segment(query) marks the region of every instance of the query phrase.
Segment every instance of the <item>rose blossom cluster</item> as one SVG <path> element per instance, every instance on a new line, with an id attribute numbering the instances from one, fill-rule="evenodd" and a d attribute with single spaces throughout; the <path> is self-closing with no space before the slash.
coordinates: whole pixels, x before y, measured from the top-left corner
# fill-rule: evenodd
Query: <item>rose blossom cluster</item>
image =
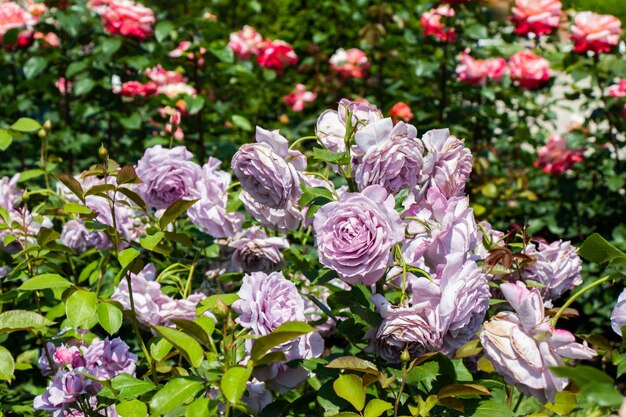
<path id="1" fill-rule="evenodd" d="M 357 48 L 351 48 L 346 50 L 342 48 L 338 48 L 330 58 L 330 69 L 338 74 L 341 78 L 364 78 L 370 66 L 366 53 Z"/>
<path id="2" fill-rule="evenodd" d="M 153 26 L 156 22 L 154 14 L 152 10 L 142 5 L 131 0 L 92 0 L 87 4 L 94 12 L 102 16 L 104 28 L 110 33 L 114 35 L 121 35 L 125 37 L 132 37 L 141 41 L 153 36 Z"/>
<path id="3" fill-rule="evenodd" d="M 431 35 L 445 42 L 453 42 L 456 38 L 457 35 L 454 27 L 449 27 L 448 24 L 455 15 L 455 9 L 446 4 L 444 4 L 423 13 L 420 20 L 421 26 L 424 30 L 425 35 Z"/>
<path id="4" fill-rule="evenodd" d="M 79 344 L 75 345 L 69 345 L 63 344 L 58 347 L 51 343 L 47 343 L 42 352 L 39 361 L 39 367 L 44 376 L 53 375 L 52 379 L 44 393 L 36 397 L 33 402 L 33 409 L 47 411 L 56 416 L 69 415 L 73 416 L 84 415 L 83 412 L 89 412 L 98 408 L 98 401 L 96 394 L 103 388 L 102 384 L 87 378 L 82 374 L 88 374 L 100 380 L 109 380 L 120 374 L 135 375 L 137 356 L 130 352 L 129 346 L 119 338 L 112 339 L 106 338 L 102 340 L 96 339 L 88 346 Z M 114 406 L 101 408 L 98 414 L 113 416 L 117 416 Z"/>
<path id="5" fill-rule="evenodd" d="M 584 148 L 569 148 L 566 139 L 559 135 L 554 135 L 550 137 L 545 145 L 537 150 L 538 160 L 533 164 L 537 167 L 542 169 L 546 173 L 553 175 L 558 175 L 563 173 L 570 169 L 577 163 L 583 161 L 583 156 Z"/>
<path id="6" fill-rule="evenodd" d="M 461 81 L 470 84 L 479 84 L 484 85 L 488 79 L 496 81 L 500 81 L 504 76 L 507 70 L 507 62 L 502 58 L 491 58 L 483 60 L 474 58 L 469 54 L 470 50 L 466 49 L 459 59 L 459 64 L 456 69 L 456 73 Z"/>
<path id="7" fill-rule="evenodd" d="M 308 90 L 304 84 L 299 83 L 295 86 L 293 91 L 283 97 L 283 101 L 295 111 L 299 112 L 303 111 L 306 103 L 310 103 L 314 101 L 317 97 L 317 93 Z"/>
<path id="8" fill-rule="evenodd" d="M 177 71 L 165 70 L 160 64 L 152 68 L 148 68 L 144 74 L 151 80 L 145 83 L 137 81 L 130 81 L 122 83 L 117 77 L 113 83 L 113 92 L 121 95 L 125 97 L 133 97 L 137 96 L 144 97 L 148 97 L 160 94 L 172 99 L 182 95 L 193 96 L 197 94 L 196 89 L 187 83 L 187 78 Z"/>
<path id="9" fill-rule="evenodd" d="M 237 32 L 231 33 L 228 45 L 237 57 L 241 59 L 247 59 L 253 56 L 257 56 L 257 64 L 265 68 L 272 69 L 279 73 L 283 73 L 285 66 L 292 66 L 297 64 L 298 58 L 291 45 L 282 40 L 277 40 L 265 39 L 253 28 L 246 25 L 241 31 Z"/>

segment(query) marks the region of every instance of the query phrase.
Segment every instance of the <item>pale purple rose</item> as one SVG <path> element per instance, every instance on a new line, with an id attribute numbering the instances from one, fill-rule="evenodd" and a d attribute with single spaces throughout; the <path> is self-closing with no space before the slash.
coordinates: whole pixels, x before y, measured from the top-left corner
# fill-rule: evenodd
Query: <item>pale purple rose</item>
<path id="1" fill-rule="evenodd" d="M 322 264 L 336 271 L 341 279 L 350 284 L 360 283 L 370 286 L 383 276 L 386 268 L 391 265 L 392 261 L 390 252 L 394 245 L 404 240 L 404 227 L 400 218 L 394 208 L 395 204 L 394 198 L 381 186 L 375 185 L 366 188 L 360 193 L 348 193 L 338 202 L 327 203 L 315 213 L 313 227 L 315 233 L 319 259 Z"/>
<path id="2" fill-rule="evenodd" d="M 379 293 L 370 298 L 376 306 L 377 311 L 384 319 L 374 333 L 369 335 L 370 343 L 369 350 L 373 350 L 377 356 L 390 363 L 400 363 L 402 352 L 407 351 L 412 360 L 428 352 L 440 351 L 443 343 L 442 333 L 438 330 L 436 313 L 430 309 L 417 306 L 394 306 Z"/>
<path id="3" fill-rule="evenodd" d="M 409 236 L 406 240 L 402 250 L 407 262 L 412 265 L 436 271 L 437 266 L 445 264 L 447 255 L 459 253 L 465 256 L 477 247 L 479 240 L 479 235 L 472 208 L 469 207 L 469 199 L 465 197 L 452 197 L 448 199 L 438 188 L 430 188 L 426 194 L 426 198 L 411 206 L 403 215 L 408 224 L 407 231 Z"/>
<path id="4" fill-rule="evenodd" d="M 260 227 L 253 227 L 245 230 L 240 236 L 235 236 L 228 246 L 234 249 L 232 260 L 234 264 L 241 268 L 245 273 L 258 272 L 258 271 L 268 273 L 282 269 L 284 265 L 284 259 L 281 250 L 289 248 L 289 242 L 283 237 L 269 237 Z"/>
<path id="5" fill-rule="evenodd" d="M 87 394 L 87 387 L 92 382 L 78 373 L 79 371 L 88 372 L 85 368 L 78 368 L 73 371 L 58 371 L 55 375 L 44 393 L 34 398 L 32 407 L 36 410 L 42 410 L 51 412 L 53 416 L 64 416 L 72 407 L 71 406 L 81 394 Z"/>
<path id="6" fill-rule="evenodd" d="M 535 397 L 542 402 L 554 402 L 556 392 L 562 391 L 568 384 L 568 379 L 554 375 L 549 368 L 564 365 L 562 358 L 581 359 L 591 359 L 597 354 L 585 344 L 576 343 L 573 335 L 568 331 L 553 328 L 544 314 L 544 304 L 539 291 L 535 288 L 528 290 L 522 282 L 502 284 L 500 288 L 515 312 L 500 312 L 483 325 L 480 337 L 486 359 L 490 360 L 498 373 L 502 375 L 507 383 L 515 385 L 521 392 Z"/>
<path id="7" fill-rule="evenodd" d="M 2 207 L 6 210 L 10 212 L 14 210 L 17 206 L 20 198 L 24 191 L 17 189 L 17 184 L 19 180 L 20 174 L 16 174 L 12 177 L 2 177 L 0 180 L 0 207 Z"/>
<path id="8" fill-rule="evenodd" d="M 447 198 L 462 195 L 467 181 L 472 169 L 472 157 L 471 152 L 468 148 L 464 146 L 464 142 L 451 135 L 448 129 L 439 129 L 426 132 L 422 138 L 424 144 L 428 155 L 424 159 L 424 189 L 435 187 L 439 189 Z"/>
<path id="9" fill-rule="evenodd" d="M 347 114 L 352 113 L 351 123 L 356 131 L 371 123 L 375 122 L 383 118 L 383 116 L 379 109 L 369 103 L 355 102 L 345 99 L 341 99 L 338 106 L 338 110 L 326 110 L 318 117 L 316 125 L 316 135 L 320 143 L 332 152 L 345 152 L 346 148 L 345 142 Z"/>
<path id="10" fill-rule="evenodd" d="M 0 249 L 10 254 L 14 254 L 25 248 L 28 245 L 36 242 L 36 236 L 42 227 L 51 228 L 53 227 L 52 221 L 48 217 L 39 215 L 36 213 L 31 213 L 27 207 L 17 207 L 8 213 L 8 228 L 0 228 Z M 4 242 L 7 235 L 15 236 L 15 240 L 6 246 L 4 246 Z M 5 225 L 4 219 L 0 216 L 0 226 Z"/>
<path id="11" fill-rule="evenodd" d="M 122 373 L 131 375 L 135 375 L 137 356 L 131 352 L 129 346 L 119 338 L 110 340 L 108 337 L 103 340 L 94 340 L 84 353 L 84 357 L 90 374 L 100 379 L 104 379 L 108 380 Z"/>
<path id="12" fill-rule="evenodd" d="M 300 151 L 289 150 L 287 140 L 276 130 L 270 132 L 257 126 L 256 135 L 256 143 L 243 145 L 233 157 L 231 165 L 234 173 L 240 181 L 245 192 L 251 196 L 254 202 L 262 206 L 274 209 L 283 209 L 290 204 L 296 203 L 302 194 L 301 185 L 301 172 L 306 168 L 306 159 Z"/>
<path id="13" fill-rule="evenodd" d="M 102 250 L 111 246 L 110 240 L 104 232 L 100 231 L 89 231 L 81 220 L 71 220 L 64 224 L 60 239 L 61 239 L 62 243 L 70 248 L 75 252 L 79 254 L 84 252 L 88 249 L 94 247 Z"/>
<path id="14" fill-rule="evenodd" d="M 582 260 L 577 254 L 577 248 L 568 241 L 563 242 L 559 240 L 550 244 L 540 243 L 538 249 L 532 244 L 527 246 L 525 253 L 536 260 L 526 267 L 523 272 L 523 279 L 532 280 L 544 285 L 541 291 L 544 300 L 549 301 L 556 300 L 565 292 L 581 284 L 582 280 L 581 272 L 582 266 Z"/>
<path id="15" fill-rule="evenodd" d="M 115 214 L 116 220 L 115 225 L 120 236 L 124 241 L 129 242 L 137 241 L 141 235 L 145 234 L 145 227 L 137 216 L 134 210 L 119 201 L 116 201 L 115 208 Z M 112 227 L 114 227 L 113 216 L 109 200 L 100 196 L 90 195 L 85 198 L 85 204 L 88 208 L 97 213 L 96 222 Z M 106 249 L 108 246 L 107 241 L 108 237 L 104 238 L 104 236 L 90 235 L 90 243 L 99 249 Z M 122 242 L 121 247 L 127 246 L 127 243 Z"/>
<path id="16" fill-rule="evenodd" d="M 170 149 L 165 149 L 160 144 L 147 149 L 142 157 L 137 163 L 136 172 L 142 183 L 136 186 L 136 190 L 150 208 L 165 209 L 180 199 L 192 199 L 192 190 L 203 175 L 200 166 L 191 160 L 193 156 L 185 147 L 181 146 Z"/>
<path id="17" fill-rule="evenodd" d="M 272 229 L 282 232 L 298 229 L 303 218 L 302 210 L 297 206 L 297 202 L 288 202 L 285 208 L 276 209 L 265 206 L 258 203 L 245 191 L 240 193 L 240 199 L 248 213 L 263 226 Z"/>
<path id="18" fill-rule="evenodd" d="M 622 336 L 622 327 L 626 325 L 626 289 L 622 291 L 622 292 L 618 298 L 615 306 L 612 311 L 610 320 L 612 328 L 618 335 Z"/>
<path id="19" fill-rule="evenodd" d="M 179 299 L 173 299 L 164 305 L 159 313 L 159 314 L 164 325 L 172 326 L 171 320 L 177 319 L 190 320 L 195 320 L 198 316 L 196 312 L 198 303 L 205 299 L 206 295 L 202 293 L 195 293 L 190 295 L 185 299 L 177 300 Z M 203 315 L 215 319 L 211 312 L 207 312 Z"/>
<path id="20" fill-rule="evenodd" d="M 272 394 L 267 389 L 264 383 L 254 379 L 251 381 L 247 381 L 246 388 L 244 395 L 242 397 L 242 401 L 246 403 L 254 415 L 259 415 L 263 409 L 273 401 Z"/>
<path id="21" fill-rule="evenodd" d="M 399 121 L 395 126 L 389 117 L 369 124 L 358 131 L 355 137 L 355 145 L 352 152 L 353 157 L 352 162 L 354 173 L 354 177 L 360 189 L 376 184 L 384 187 L 389 193 L 394 195 L 404 188 L 413 189 L 418 183 L 422 176 L 423 154 L 424 149 L 422 143 L 416 138 L 417 132 L 414 126 Z"/>

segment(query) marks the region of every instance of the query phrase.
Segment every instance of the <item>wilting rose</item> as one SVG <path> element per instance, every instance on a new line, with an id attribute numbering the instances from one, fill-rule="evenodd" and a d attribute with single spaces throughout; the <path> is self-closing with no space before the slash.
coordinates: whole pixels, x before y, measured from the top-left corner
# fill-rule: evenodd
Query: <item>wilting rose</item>
<path id="1" fill-rule="evenodd" d="M 315 233 L 319 259 L 322 264 L 336 271 L 341 279 L 350 284 L 359 283 L 371 285 L 380 279 L 391 262 L 390 249 L 404 239 L 404 228 L 399 216 L 394 210 L 395 200 L 382 186 L 374 185 L 366 188 L 360 193 L 348 193 L 338 202 L 330 202 L 320 208 L 314 216 L 313 229 Z"/>
<path id="2" fill-rule="evenodd" d="M 367 56 L 363 51 L 357 48 L 351 48 L 347 50 L 340 48 L 330 57 L 330 69 L 338 74 L 342 77 L 346 78 L 350 77 L 355 78 L 363 78 L 366 74 L 370 66 Z"/>
<path id="3" fill-rule="evenodd" d="M 316 98 L 317 94 L 313 92 L 307 90 L 306 86 L 302 84 L 297 84 L 292 92 L 287 95 L 283 97 L 283 101 L 292 108 L 295 112 L 300 112 L 304 109 L 305 103 L 313 102 Z"/>
<path id="4" fill-rule="evenodd" d="M 455 40 L 456 36 L 455 28 L 448 28 L 445 22 L 455 16 L 455 10 L 446 4 L 444 4 L 423 13 L 421 17 L 421 25 L 424 30 L 425 35 L 431 35 L 443 40 L 441 41 L 451 42 Z"/>
<path id="5" fill-rule="evenodd" d="M 354 173 L 354 178 L 361 190 L 371 185 L 382 185 L 389 193 L 394 195 L 404 188 L 413 189 L 417 184 L 421 176 L 423 147 L 422 143 L 416 137 L 417 131 L 414 126 L 400 122 L 394 126 L 390 117 L 369 124 L 356 133 L 355 140 L 356 144 L 352 152 L 353 158 L 352 162 Z"/>
<path id="6" fill-rule="evenodd" d="M 241 31 L 231 33 L 229 39 L 228 46 L 239 59 L 246 59 L 253 55 L 258 55 L 263 42 L 262 36 L 251 26 L 245 25 Z"/>
<path id="7" fill-rule="evenodd" d="M 411 110 L 411 109 L 406 103 L 402 102 L 398 102 L 394 104 L 389 113 L 394 123 L 398 123 L 401 120 L 408 123 L 412 118 L 413 120 L 414 115 Z"/>
<path id="8" fill-rule="evenodd" d="M 134 37 L 140 40 L 144 40 L 153 34 L 153 26 L 156 22 L 155 16 L 152 10 L 142 5 L 130 0 L 111 0 L 102 14 L 105 29 L 112 34 L 119 34 L 123 36 Z"/>
<path id="9" fill-rule="evenodd" d="M 515 5 L 512 9 L 513 14 L 512 19 L 516 25 L 515 32 L 520 35 L 525 35 L 532 33 L 538 36 L 544 34 L 549 34 L 559 25 L 560 21 L 562 5 L 560 0 L 516 0 Z"/>
<path id="10" fill-rule="evenodd" d="M 472 155 L 470 150 L 464 146 L 464 142 L 451 135 L 448 129 L 436 129 L 425 133 L 422 138 L 427 154 L 424 160 L 424 172 L 426 176 L 424 179 L 424 190 L 433 187 L 438 188 L 441 193 L 448 198 L 455 196 L 462 195 L 464 191 L 465 185 L 472 169 Z"/>
<path id="11" fill-rule="evenodd" d="M 478 245 L 478 231 L 472 210 L 469 206 L 469 197 L 452 197 L 448 199 L 436 188 L 430 188 L 427 193 L 425 198 L 412 205 L 403 215 L 404 219 L 409 217 L 407 231 L 410 237 L 405 240 L 403 251 L 405 258 L 409 264 L 424 267 L 436 272 L 437 267 L 446 263 L 446 257 L 451 254 L 460 254 L 465 256 Z"/>
<path id="12" fill-rule="evenodd" d="M 257 126 L 256 137 L 257 143 L 243 145 L 233 157 L 231 164 L 234 173 L 240 181 L 245 193 L 249 194 L 256 204 L 275 209 L 285 209 L 290 203 L 295 205 L 302 193 L 300 186 L 301 182 L 301 176 L 300 172 L 304 170 L 306 165 L 306 158 L 299 151 L 289 150 L 287 141 L 277 130 L 270 132 Z"/>
<path id="13" fill-rule="evenodd" d="M 136 174 L 143 182 L 135 187 L 137 191 L 148 205 L 157 209 L 165 209 L 175 202 L 183 198 L 191 199 L 197 183 L 202 177 L 202 171 L 199 165 L 191 161 L 192 155 L 186 148 L 181 146 L 170 149 L 166 149 L 158 144 L 146 150 L 136 166 Z"/>
<path id="14" fill-rule="evenodd" d="M 612 328 L 618 335 L 622 336 L 622 327 L 626 326 L 626 289 L 621 292 L 618 298 L 615 306 L 612 311 L 610 319 Z"/>
<path id="15" fill-rule="evenodd" d="M 576 163 L 581 162 L 584 158 L 584 148 L 568 148 L 566 139 L 558 135 L 554 135 L 550 137 L 545 145 L 538 149 L 538 159 L 534 164 L 535 167 L 539 167 L 546 173 L 553 175 L 559 175 L 572 168 Z"/>
<path id="16" fill-rule="evenodd" d="M 550 78 L 550 65 L 548 61 L 540 57 L 532 52 L 527 50 L 523 50 L 516 53 L 509 58 L 509 64 L 511 79 L 518 82 L 522 88 L 531 89 L 535 89 L 546 83 Z"/>
<path id="17" fill-rule="evenodd" d="M 281 40 L 274 41 L 267 39 L 260 47 L 260 52 L 257 61 L 258 64 L 263 67 L 273 69 L 279 73 L 283 73 L 285 66 L 292 66 L 297 64 L 298 58 L 291 45 Z"/>
<path id="18" fill-rule="evenodd" d="M 197 180 L 191 192 L 194 199 L 200 199 L 188 209 L 187 214 L 191 221 L 206 233 L 216 238 L 228 237 L 233 235 L 240 230 L 242 224 L 244 219 L 242 214 L 234 212 L 230 213 L 227 212 L 228 188 L 231 182 L 231 175 L 227 172 L 223 171 L 219 169 L 221 163 L 218 159 L 211 157 L 207 163 L 202 167 L 201 175 Z"/>
<path id="19" fill-rule="evenodd" d="M 565 292 L 581 284 L 582 280 L 581 272 L 582 266 L 582 261 L 578 255 L 577 250 L 569 241 L 564 242 L 559 240 L 550 244 L 540 243 L 538 248 L 531 244 L 526 247 L 525 254 L 532 257 L 535 260 L 523 270 L 523 279 L 533 280 L 544 285 L 540 290 L 544 300 L 556 300 Z"/>
<path id="20" fill-rule="evenodd" d="M 261 229 L 257 227 L 253 227 L 243 232 L 241 236 L 236 236 L 229 244 L 230 247 L 235 249 L 232 256 L 233 263 L 239 266 L 245 273 L 258 272 L 258 271 L 268 273 L 282 269 L 284 263 L 284 259 L 281 250 L 289 247 L 288 241 L 283 237 L 270 237 Z"/>
<path id="21" fill-rule="evenodd" d="M 507 311 L 498 313 L 483 325 L 480 338 L 486 358 L 492 362 L 497 372 L 502 375 L 507 383 L 515 385 L 521 392 L 535 397 L 542 402 L 554 402 L 556 392 L 562 391 L 568 384 L 567 378 L 558 377 L 550 372 L 550 367 L 563 365 L 562 357 L 574 359 L 592 359 L 597 353 L 583 344 L 576 343 L 573 335 L 568 331 L 553 328 L 545 317 L 543 301 L 539 292 L 536 288 L 529 290 L 521 283 L 514 284 L 506 283 L 501 285 L 502 292 L 513 308 L 515 313 Z"/>
<path id="22" fill-rule="evenodd" d="M 574 43 L 574 51 L 579 53 L 592 51 L 596 54 L 610 52 L 613 47 L 618 45 L 620 36 L 622 32 L 620 20 L 614 16 L 610 15 L 602 15 L 591 12 L 580 12 L 575 15 L 570 37 Z"/>

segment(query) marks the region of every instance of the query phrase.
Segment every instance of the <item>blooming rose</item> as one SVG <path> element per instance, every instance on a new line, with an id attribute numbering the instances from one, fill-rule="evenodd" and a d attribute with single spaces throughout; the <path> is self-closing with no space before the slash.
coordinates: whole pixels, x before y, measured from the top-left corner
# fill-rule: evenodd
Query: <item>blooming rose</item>
<path id="1" fill-rule="evenodd" d="M 2 43 L 2 39 L 5 33 L 14 28 L 29 27 L 36 23 L 38 19 L 34 17 L 21 6 L 15 2 L 8 1 L 6 2 L 0 2 L 0 44 Z M 27 45 L 19 45 L 23 47 Z M 26 32 L 30 34 L 30 31 Z"/>
<path id="2" fill-rule="evenodd" d="M 526 247 L 525 254 L 534 258 L 534 262 L 529 265 L 524 269 L 523 278 L 535 281 L 545 285 L 540 291 L 544 300 L 556 300 L 565 292 L 582 283 L 581 271 L 582 267 L 582 261 L 577 254 L 577 249 L 569 241 L 563 242 L 559 240 L 550 244 L 540 243 L 538 249 L 532 244 Z"/>
<path id="3" fill-rule="evenodd" d="M 398 102 L 390 109 L 390 115 L 394 123 L 398 123 L 401 120 L 408 123 L 414 116 L 410 107 L 406 103 L 402 102 Z"/>
<path id="4" fill-rule="evenodd" d="M 320 143 L 333 152 L 345 152 L 345 142 L 347 113 L 352 113 L 351 126 L 355 126 L 357 131 L 370 123 L 374 122 L 383 118 L 383 116 L 379 109 L 375 106 L 365 102 L 352 101 L 345 99 L 341 99 L 337 111 L 333 110 L 326 110 L 318 117 L 316 125 L 316 134 Z"/>
<path id="5" fill-rule="evenodd" d="M 236 237 L 230 242 L 228 246 L 235 249 L 232 256 L 233 263 L 239 266 L 244 272 L 248 273 L 261 271 L 267 273 L 280 270 L 283 266 L 284 260 L 281 250 L 289 247 L 289 244 L 284 237 L 268 237 L 266 233 L 261 229 L 256 226 L 245 231 L 242 236 Z"/>
<path id="6" fill-rule="evenodd" d="M 305 103 L 313 102 L 316 98 L 317 94 L 313 92 L 307 90 L 305 85 L 301 84 L 297 84 L 292 92 L 282 98 L 286 105 L 290 105 L 295 112 L 300 112 L 304 109 Z"/>
<path id="7" fill-rule="evenodd" d="M 453 8 L 446 4 L 444 4 L 423 13 L 421 17 L 421 25 L 426 35 L 432 35 L 442 40 L 442 41 L 451 42 L 456 38 L 455 28 L 446 28 L 445 21 L 455 16 L 455 12 Z"/>
<path id="8" fill-rule="evenodd" d="M 267 38 L 261 46 L 261 50 L 257 59 L 257 63 L 261 66 L 266 68 L 273 69 L 279 73 L 283 73 L 285 66 L 292 66 L 297 64 L 298 58 L 291 45 L 281 40 L 273 41 Z"/>
<path id="9" fill-rule="evenodd" d="M 146 150 L 136 166 L 136 174 L 143 182 L 135 187 L 137 191 L 148 205 L 157 209 L 165 209 L 175 202 L 181 199 L 187 198 L 191 199 L 197 183 L 202 177 L 202 171 L 199 165 L 191 161 L 193 155 L 182 146 L 169 149 L 165 149 L 159 144 Z"/>
<path id="10" fill-rule="evenodd" d="M 151 96 L 155 94 L 159 88 L 157 84 L 151 81 L 145 84 L 143 84 L 137 81 L 131 81 L 123 83 L 120 87 L 118 92 L 114 87 L 114 93 L 121 93 L 123 96 L 132 97 L 136 96 L 147 97 Z"/>
<path id="11" fill-rule="evenodd" d="M 626 79 L 620 79 L 619 83 L 615 85 L 613 85 L 609 87 L 607 92 L 611 97 L 620 98 L 626 97 Z"/>
<path id="12" fill-rule="evenodd" d="M 480 338 L 486 358 L 492 362 L 497 372 L 504 376 L 506 382 L 514 385 L 523 393 L 534 396 L 542 402 L 554 402 L 556 392 L 562 391 L 568 384 L 568 379 L 551 374 L 550 367 L 563 365 L 562 357 L 574 359 L 591 359 L 597 353 L 583 344 L 576 343 L 573 335 L 568 331 L 553 328 L 544 315 L 543 301 L 537 288 L 527 289 L 523 283 L 506 283 L 499 286 L 515 312 L 500 312 L 483 325 Z"/>
<path id="13" fill-rule="evenodd" d="M 356 144 L 352 152 L 353 156 L 352 164 L 354 171 L 354 177 L 360 189 L 364 189 L 370 185 L 378 184 L 384 187 L 389 193 L 394 195 L 404 188 L 412 189 L 416 186 L 421 176 L 423 147 L 422 143 L 416 138 L 417 131 L 414 126 L 400 122 L 394 126 L 391 118 L 386 118 L 367 125 L 357 132 L 355 138 Z"/>
<path id="14" fill-rule="evenodd" d="M 539 87 L 549 80 L 550 76 L 549 72 L 550 68 L 549 62 L 528 50 L 524 50 L 516 53 L 509 58 L 509 64 L 511 79 L 518 82 L 522 88 L 530 89 L 534 89 Z"/>
<path id="15" fill-rule="evenodd" d="M 7 177 L 2 177 L 0 180 L 0 206 L 10 212 L 16 209 L 20 198 L 24 191 L 17 189 L 17 184 L 19 180 L 20 175 L 19 173 L 14 175 L 11 178 Z"/>
<path id="16" fill-rule="evenodd" d="M 618 297 L 616 305 L 612 311 L 610 319 L 612 328 L 618 335 L 622 336 L 622 327 L 626 326 L 626 288 Z"/>
<path id="17" fill-rule="evenodd" d="M 531 32 L 536 35 L 549 34 L 559 25 L 562 5 L 560 0 L 516 0 L 515 5 L 512 10 L 513 14 L 512 19 L 516 25 L 515 32 L 520 35 L 526 35 Z"/>
<path id="18" fill-rule="evenodd" d="M 84 358 L 88 368 L 92 370 L 91 375 L 101 379 L 110 379 L 122 373 L 131 375 L 135 375 L 137 356 L 131 352 L 129 346 L 119 338 L 111 339 L 110 341 L 108 337 L 103 340 L 94 340 L 84 353 Z"/>
<path id="19" fill-rule="evenodd" d="M 68 94 L 71 94 L 72 90 L 72 82 L 68 81 L 63 77 L 61 77 L 57 79 L 54 84 L 60 93 L 60 94 L 64 96 Z"/>
<path id="20" fill-rule="evenodd" d="M 471 151 L 466 147 L 464 147 L 464 142 L 451 135 L 448 129 L 437 129 L 426 132 L 421 138 L 428 153 L 424 159 L 424 172 L 426 175 L 423 191 L 431 187 L 436 187 L 447 198 L 463 194 L 466 182 L 472 170 L 472 158 Z"/>
<path id="21" fill-rule="evenodd" d="M 231 32 L 228 44 L 229 48 L 233 51 L 236 56 L 241 59 L 246 59 L 253 55 L 258 55 L 263 42 L 262 36 L 251 26 L 245 25 L 241 31 L 232 33 Z"/>
<path id="22" fill-rule="evenodd" d="M 504 76 L 507 68 L 505 59 L 499 58 L 494 58 L 483 60 L 473 58 L 469 53 L 469 49 L 466 49 L 459 59 L 459 64 L 456 69 L 456 73 L 461 81 L 470 84 L 484 84 L 488 77 L 489 78 L 498 81 Z"/>
<path id="23" fill-rule="evenodd" d="M 448 199 L 436 188 L 430 188 L 427 193 L 425 198 L 412 205 L 402 216 L 411 219 L 408 223 L 407 230 L 410 236 L 405 242 L 403 249 L 404 257 L 409 264 L 436 271 L 437 267 L 446 263 L 446 257 L 451 254 L 460 254 L 465 257 L 469 252 L 475 249 L 479 242 L 478 235 L 478 229 L 474 218 L 473 211 L 469 206 L 469 197 L 452 197 Z"/>
<path id="24" fill-rule="evenodd" d="M 105 29 L 112 34 L 119 34 L 123 36 L 134 37 L 140 40 L 144 40 L 153 35 L 153 30 L 152 26 L 156 23 L 156 19 L 152 10 L 131 0 L 110 0 L 102 15 Z"/>
<path id="25" fill-rule="evenodd" d="M 566 139 L 558 135 L 554 135 L 550 137 L 545 145 L 538 149 L 538 159 L 534 164 L 535 167 L 542 168 L 543 172 L 553 175 L 559 175 L 572 168 L 577 163 L 583 161 L 583 156 L 584 148 L 578 148 L 574 149 L 568 148 Z"/>
<path id="26" fill-rule="evenodd" d="M 338 74 L 342 77 L 346 78 L 350 77 L 355 78 L 363 78 L 370 66 L 367 56 L 363 51 L 357 48 L 351 48 L 345 51 L 343 48 L 339 48 L 330 58 L 330 69 Z"/>
<path id="27" fill-rule="evenodd" d="M 484 65 L 486 68 L 487 73 L 487 77 L 495 81 L 500 81 L 504 76 L 508 68 L 507 64 L 505 59 L 501 58 L 489 58 L 484 61 Z"/>
<path id="28" fill-rule="evenodd" d="M 302 193 L 300 186 L 301 182 L 301 173 L 306 165 L 306 158 L 299 151 L 289 150 L 287 141 L 277 130 L 270 132 L 257 126 L 256 135 L 257 143 L 243 145 L 233 157 L 231 164 L 234 173 L 240 181 L 245 194 L 247 194 L 259 205 L 275 209 L 284 209 L 297 202 Z"/>
<path id="29" fill-rule="evenodd" d="M 195 96 L 197 93 L 196 89 L 190 85 L 184 82 L 177 82 L 163 85 L 158 87 L 157 92 L 158 94 L 162 94 L 170 98 L 175 98 L 181 95 Z"/>
<path id="30" fill-rule="evenodd" d="M 314 216 L 313 229 L 315 233 L 319 259 L 322 264 L 336 271 L 341 279 L 350 284 L 359 283 L 371 285 L 380 279 L 391 262 L 390 249 L 404 239 L 404 228 L 399 216 L 394 209 L 395 200 L 382 186 L 373 185 L 366 188 L 360 193 L 348 193 L 338 202 L 330 202 L 320 208 Z"/>
<path id="31" fill-rule="evenodd" d="M 619 43 L 619 39 L 622 32 L 620 20 L 614 16 L 610 15 L 602 15 L 591 12 L 580 12 L 575 15 L 570 37 L 574 43 L 574 52 L 581 52 L 592 51 L 597 54 L 601 53 L 608 52 Z"/>
<path id="32" fill-rule="evenodd" d="M 90 232 L 80 220 L 71 220 L 64 224 L 60 239 L 64 245 L 69 247 L 75 252 L 80 254 L 86 251 L 91 245 L 90 235 L 92 234 L 103 233 L 96 231 Z M 98 242 L 102 239 L 106 239 L 106 236 L 94 237 L 91 239 L 95 238 Z"/>
<path id="33" fill-rule="evenodd" d="M 146 69 L 145 73 L 150 79 L 160 86 L 176 83 L 182 83 L 186 82 L 186 78 L 180 73 L 176 71 L 171 71 L 165 70 L 160 64 L 154 67 Z"/>

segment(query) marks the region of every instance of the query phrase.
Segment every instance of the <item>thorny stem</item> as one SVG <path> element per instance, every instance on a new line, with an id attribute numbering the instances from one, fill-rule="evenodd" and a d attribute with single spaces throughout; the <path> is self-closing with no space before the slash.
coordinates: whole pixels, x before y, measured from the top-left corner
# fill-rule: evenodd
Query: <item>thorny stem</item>
<path id="1" fill-rule="evenodd" d="M 558 320 L 568 307 L 572 304 L 581 296 L 588 291 L 598 286 L 611 279 L 610 275 L 601 278 L 586 286 L 578 291 L 569 298 L 557 312 L 551 321 L 551 326 L 555 327 Z"/>

